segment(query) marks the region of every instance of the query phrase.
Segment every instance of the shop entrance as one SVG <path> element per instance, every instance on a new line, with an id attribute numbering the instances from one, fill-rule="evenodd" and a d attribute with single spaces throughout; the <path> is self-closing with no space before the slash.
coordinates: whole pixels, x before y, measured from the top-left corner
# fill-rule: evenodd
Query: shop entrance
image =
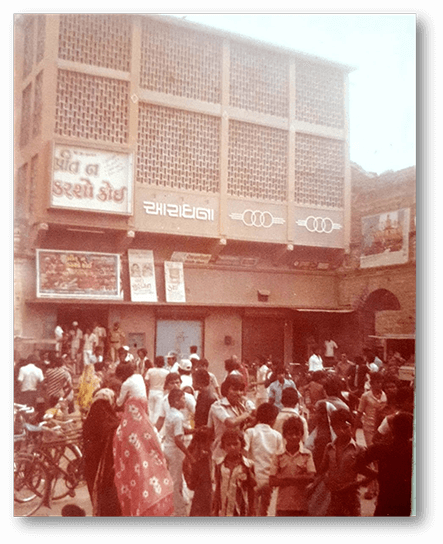
<path id="1" fill-rule="evenodd" d="M 242 358 L 247 360 L 251 363 L 258 357 L 262 356 L 267 357 L 271 357 L 274 362 L 284 362 L 284 330 L 285 318 L 262 317 L 258 316 L 256 317 L 244 317 L 242 325 Z"/>
<path id="2" fill-rule="evenodd" d="M 79 327 L 84 333 L 87 328 L 93 328 L 95 323 L 108 329 L 109 325 L 108 323 L 109 313 L 108 308 L 106 308 L 95 306 L 82 306 L 68 305 L 57 310 L 57 323 L 62 327 L 64 331 L 69 331 L 74 321 L 79 322 Z"/>

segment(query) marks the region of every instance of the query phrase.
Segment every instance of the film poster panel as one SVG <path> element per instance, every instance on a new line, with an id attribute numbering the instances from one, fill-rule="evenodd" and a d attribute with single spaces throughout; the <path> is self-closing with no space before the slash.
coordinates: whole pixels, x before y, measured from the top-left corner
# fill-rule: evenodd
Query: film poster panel
<path id="1" fill-rule="evenodd" d="M 410 212 L 409 208 L 405 208 L 385 213 L 364 217 L 362 219 L 362 253 L 360 259 L 360 266 L 363 268 L 402 264 L 408 262 L 409 252 L 409 238 Z"/>
<path id="2" fill-rule="evenodd" d="M 179 262 L 165 261 L 164 265 L 165 269 L 165 277 L 166 299 L 167 302 L 186 302 L 184 276 L 183 263 Z"/>
<path id="3" fill-rule="evenodd" d="M 157 296 L 154 261 L 153 250 L 128 250 L 129 274 L 130 278 L 131 296 L 131 301 L 148 302 L 157 302 Z"/>
<path id="4" fill-rule="evenodd" d="M 124 296 L 121 289 L 120 266 L 120 259 L 118 254 L 93 253 L 73 251 L 37 250 L 37 297 L 64 298 L 120 299 Z"/>

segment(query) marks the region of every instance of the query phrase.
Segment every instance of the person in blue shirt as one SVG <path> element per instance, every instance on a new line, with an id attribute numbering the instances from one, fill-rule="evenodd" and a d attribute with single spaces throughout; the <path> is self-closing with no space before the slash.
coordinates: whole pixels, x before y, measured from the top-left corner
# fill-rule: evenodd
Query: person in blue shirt
<path id="1" fill-rule="evenodd" d="M 287 371 L 283 365 L 279 365 L 275 370 L 276 379 L 269 385 L 268 390 L 268 394 L 269 402 L 275 405 L 279 410 L 283 410 L 283 405 L 281 401 L 282 393 L 284 389 L 289 387 L 292 388 L 297 389 L 295 384 L 293 380 L 287 377 Z"/>

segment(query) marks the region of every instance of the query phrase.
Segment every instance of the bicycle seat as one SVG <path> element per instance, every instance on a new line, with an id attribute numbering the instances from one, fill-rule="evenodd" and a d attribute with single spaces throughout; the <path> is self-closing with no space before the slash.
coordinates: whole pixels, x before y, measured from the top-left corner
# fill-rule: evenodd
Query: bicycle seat
<path id="1" fill-rule="evenodd" d="M 24 423 L 24 428 L 29 432 L 42 432 L 43 430 L 43 428 L 39 426 L 33 425 L 28 423 Z"/>

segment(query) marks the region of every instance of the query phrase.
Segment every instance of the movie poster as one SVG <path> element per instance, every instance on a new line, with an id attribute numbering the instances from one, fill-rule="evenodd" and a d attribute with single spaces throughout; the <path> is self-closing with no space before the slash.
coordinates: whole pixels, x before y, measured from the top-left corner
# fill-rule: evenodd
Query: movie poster
<path id="1" fill-rule="evenodd" d="M 409 242 L 410 210 L 408 208 L 398 210 L 366 217 L 362 217 L 362 251 L 360 259 L 360 264 L 361 268 L 375 267 L 393 265 L 407 263 L 409 256 Z"/>
<path id="2" fill-rule="evenodd" d="M 121 289 L 120 268 L 120 259 L 118 254 L 93 253 L 73 251 L 42 250 L 37 248 L 37 297 L 66 298 L 122 299 L 123 293 Z"/>
<path id="3" fill-rule="evenodd" d="M 181 262 L 167 262 L 166 260 L 164 264 L 165 268 L 165 278 L 166 300 L 168 302 L 186 302 L 183 263 Z"/>
<path id="4" fill-rule="evenodd" d="M 131 300 L 137 302 L 157 302 L 157 297 L 155 273 L 153 250 L 133 250 L 129 249 L 128 254 L 129 272 L 131 292 Z"/>

